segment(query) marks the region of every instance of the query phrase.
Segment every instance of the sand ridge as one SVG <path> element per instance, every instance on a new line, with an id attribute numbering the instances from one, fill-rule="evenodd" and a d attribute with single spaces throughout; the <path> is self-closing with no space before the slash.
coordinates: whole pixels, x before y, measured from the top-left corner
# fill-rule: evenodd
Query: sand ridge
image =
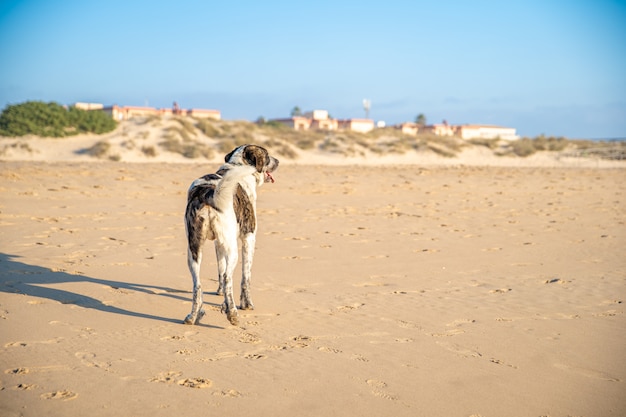
<path id="1" fill-rule="evenodd" d="M 271 130 L 259 130 L 254 123 L 235 121 L 220 121 L 210 125 L 214 136 L 209 136 L 195 125 L 198 121 L 192 118 L 166 117 L 121 121 L 114 131 L 103 135 L 85 134 L 61 138 L 44 138 L 31 136 L 11 138 L 0 136 L 0 161 L 85 162 L 97 162 L 114 160 L 125 163 L 168 163 L 219 164 L 227 152 L 238 144 L 253 143 L 270 148 L 283 164 L 339 166 L 379 166 L 402 165 L 462 166 L 613 168 L 626 168 L 626 161 L 617 159 L 612 160 L 593 157 L 573 157 L 570 148 L 560 152 L 540 151 L 527 157 L 499 156 L 485 146 L 473 145 L 466 140 L 453 157 L 444 156 L 429 149 L 415 149 L 405 144 L 416 138 L 409 136 L 404 137 L 392 136 L 346 138 L 343 132 L 329 132 L 323 142 L 330 142 L 332 146 L 319 142 L 305 146 L 298 145 L 298 135 L 285 136 L 273 136 Z M 387 144 L 376 152 L 358 146 L 359 141 Z"/>

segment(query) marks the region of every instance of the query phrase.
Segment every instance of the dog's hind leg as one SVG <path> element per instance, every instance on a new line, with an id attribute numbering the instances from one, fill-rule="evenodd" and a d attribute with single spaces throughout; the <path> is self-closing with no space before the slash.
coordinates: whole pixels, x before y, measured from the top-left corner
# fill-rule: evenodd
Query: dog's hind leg
<path id="1" fill-rule="evenodd" d="M 195 254 L 190 247 L 188 250 L 188 265 L 193 281 L 193 290 L 192 309 L 190 314 L 185 317 L 184 324 L 197 324 L 204 315 L 206 313 L 202 310 L 203 300 L 203 296 L 202 287 L 200 279 L 200 266 L 202 258 L 202 253 L 199 249 Z"/>
<path id="2" fill-rule="evenodd" d="M 233 274 L 238 260 L 237 241 L 235 238 L 234 242 L 227 242 L 223 244 L 218 244 L 218 252 L 221 252 L 224 259 L 225 270 L 222 275 L 224 295 L 224 302 L 222 306 L 222 312 L 226 314 L 228 319 L 232 325 L 238 325 L 238 315 L 237 308 L 234 301 L 233 290 Z"/>
<path id="3" fill-rule="evenodd" d="M 220 252 L 217 242 L 215 242 L 215 247 L 217 264 L 218 274 L 218 287 L 216 291 L 216 295 L 224 295 L 224 281 L 225 265 L 225 261 L 224 257 Z"/>
<path id="4" fill-rule="evenodd" d="M 242 237 L 242 277 L 241 286 L 240 307 L 242 310 L 255 309 L 250 295 L 251 277 L 251 272 L 255 248 L 255 237 L 254 233 L 250 233 Z"/>

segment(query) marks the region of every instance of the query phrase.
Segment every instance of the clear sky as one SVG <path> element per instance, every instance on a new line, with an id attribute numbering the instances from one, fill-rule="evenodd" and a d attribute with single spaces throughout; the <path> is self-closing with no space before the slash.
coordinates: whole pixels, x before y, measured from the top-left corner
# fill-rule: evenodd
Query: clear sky
<path id="1" fill-rule="evenodd" d="M 371 99 L 370 117 L 391 124 L 412 120 L 422 112 L 430 122 L 494 124 L 517 128 L 520 135 L 533 136 L 541 134 L 579 138 L 626 138 L 626 0 L 443 0 L 429 1 L 409 0 L 225 1 L 207 0 L 153 1 L 113 0 L 0 0 L 0 108 L 30 100 L 55 101 L 66 105 L 79 101 L 169 108 L 175 100 L 181 107 L 219 109 L 224 119 L 286 118 L 295 105 L 303 110 L 326 109 L 335 118 L 364 118 L 362 99 Z"/>

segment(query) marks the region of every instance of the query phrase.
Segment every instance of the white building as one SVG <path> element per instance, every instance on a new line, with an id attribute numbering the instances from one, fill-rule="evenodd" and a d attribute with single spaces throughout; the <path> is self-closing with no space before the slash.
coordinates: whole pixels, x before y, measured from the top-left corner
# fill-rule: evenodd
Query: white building
<path id="1" fill-rule="evenodd" d="M 487 139 L 492 139 L 499 138 L 505 140 L 516 140 L 520 138 L 516 133 L 516 129 L 512 128 L 489 125 L 461 125 L 455 127 L 456 134 L 463 139 L 472 139 L 476 138 Z"/>

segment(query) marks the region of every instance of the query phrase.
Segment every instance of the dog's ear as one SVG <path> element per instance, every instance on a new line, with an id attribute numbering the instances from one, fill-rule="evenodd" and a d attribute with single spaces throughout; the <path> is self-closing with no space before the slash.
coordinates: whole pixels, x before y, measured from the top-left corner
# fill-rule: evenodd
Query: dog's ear
<path id="1" fill-rule="evenodd" d="M 269 163 L 269 154 L 267 150 L 259 146 L 253 145 L 248 145 L 244 150 L 243 155 L 243 159 L 248 163 L 256 168 L 257 172 L 261 173 L 264 171 L 264 167 Z"/>
<path id="2" fill-rule="evenodd" d="M 228 163 L 230 159 L 235 152 L 238 148 L 236 148 L 234 149 L 224 157 L 224 162 L 227 163 Z"/>

